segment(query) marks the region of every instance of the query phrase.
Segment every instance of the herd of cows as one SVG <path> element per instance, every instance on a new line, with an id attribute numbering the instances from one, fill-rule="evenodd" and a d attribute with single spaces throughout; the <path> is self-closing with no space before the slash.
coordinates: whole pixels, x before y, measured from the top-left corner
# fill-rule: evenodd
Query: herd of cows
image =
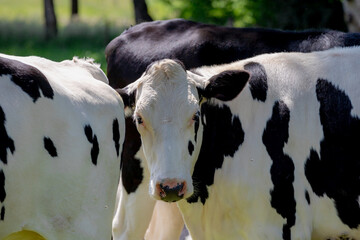
<path id="1" fill-rule="evenodd" d="M 326 30 L 296 32 L 256 28 L 232 28 L 205 24 L 179 19 L 143 23 L 129 28 L 106 46 L 107 77 L 91 59 L 77 59 L 55 62 L 39 57 L 19 57 L 0 54 L 0 239 L 9 240 L 73 240 L 98 239 L 129 240 L 178 240 L 185 225 L 192 240 L 261 240 L 360 239 L 360 147 L 357 138 L 360 134 L 360 45 L 360 33 L 348 33 Z"/>

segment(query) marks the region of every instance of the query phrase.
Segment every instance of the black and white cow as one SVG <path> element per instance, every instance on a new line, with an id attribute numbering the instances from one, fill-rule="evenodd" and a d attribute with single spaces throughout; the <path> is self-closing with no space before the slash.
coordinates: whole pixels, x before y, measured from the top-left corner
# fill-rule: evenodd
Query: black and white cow
<path id="1" fill-rule="evenodd" d="M 306 52 L 326 50 L 330 48 L 360 45 L 360 33 L 346 33 L 338 31 L 324 30 L 287 31 L 259 28 L 241 28 L 227 27 L 200 23 L 182 19 L 166 20 L 141 23 L 132 27 L 125 31 L 109 43 L 105 51 L 107 62 L 107 74 L 111 86 L 117 88 L 124 87 L 139 78 L 150 63 L 161 59 L 168 58 L 181 60 L 187 69 L 210 65 L 228 63 L 265 53 L 284 52 Z"/>
<path id="2" fill-rule="evenodd" d="M 149 64 L 156 60 L 167 58 L 180 59 L 187 69 L 208 65 L 227 63 L 265 53 L 288 51 L 306 52 L 323 50 L 336 47 L 360 45 L 360 33 L 346 33 L 335 31 L 286 31 L 256 28 L 234 28 L 198 23 L 181 19 L 147 22 L 132 27 L 113 40 L 106 48 L 107 69 L 110 85 L 117 88 L 123 87 L 139 78 Z M 152 212 L 154 208 L 145 203 L 153 200 L 146 194 L 142 194 L 147 187 L 148 175 L 144 166 L 144 159 L 139 135 L 132 119 L 126 118 L 126 134 L 122 159 L 122 177 L 123 191 L 118 194 L 128 196 L 118 207 L 117 214 L 114 219 L 114 226 L 115 230 L 126 221 L 132 222 L 131 217 L 142 212 Z M 168 212 L 175 213 L 174 206 L 163 205 L 154 213 L 162 217 L 167 224 L 169 218 L 175 221 L 165 227 L 164 223 L 152 228 L 150 232 L 161 231 L 157 236 L 149 239 L 178 239 L 175 235 L 180 235 L 182 226 L 175 231 L 174 227 L 179 221 L 180 215 L 176 214 L 169 217 L 164 217 Z M 141 225 L 136 230 L 139 237 L 144 235 L 146 229 Z M 147 224 L 151 220 L 144 217 L 143 221 Z M 139 208 L 132 208 L 135 204 Z M 162 208 L 163 212 L 157 213 Z M 128 209 L 134 209 L 133 213 Z M 122 208 L 124 213 L 120 214 Z M 168 234 L 163 232 L 168 230 Z"/>
<path id="3" fill-rule="evenodd" d="M 0 239 L 84 239 L 91 239 L 95 240 L 111 238 L 111 224 L 114 210 L 119 174 L 120 156 L 125 133 L 123 102 L 117 92 L 108 85 L 108 80 L 100 68 L 91 62 L 75 58 L 71 61 L 55 62 L 40 57 L 18 57 L 0 54 Z"/>
<path id="4" fill-rule="evenodd" d="M 360 48 L 344 48 L 311 53 L 280 53 L 264 55 L 230 64 L 196 69 L 191 72 L 185 70 L 181 64 L 172 60 L 163 60 L 152 64 L 139 80 L 119 91 L 123 97 L 126 106 L 132 109 L 137 128 L 141 135 L 142 147 L 145 154 L 148 187 L 147 191 L 153 198 L 169 202 L 176 201 L 193 239 L 333 239 L 342 236 L 360 240 L 360 155 L 357 138 L 360 132 L 360 98 L 358 92 L 360 88 Z M 141 223 L 148 213 L 143 212 L 132 216 L 131 223 L 119 226 L 127 237 L 122 239 L 139 239 L 132 228 Z"/>

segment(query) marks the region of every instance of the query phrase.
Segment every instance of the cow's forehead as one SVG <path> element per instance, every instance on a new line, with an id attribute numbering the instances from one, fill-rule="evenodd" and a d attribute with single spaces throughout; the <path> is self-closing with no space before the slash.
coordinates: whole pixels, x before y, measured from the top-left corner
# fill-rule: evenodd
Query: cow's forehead
<path id="1" fill-rule="evenodd" d="M 136 112 L 151 114 L 151 112 L 156 111 L 157 115 L 162 115 L 162 113 L 169 115 L 169 114 L 178 115 L 177 113 L 183 113 L 195 111 L 199 107 L 198 98 L 195 85 L 188 81 L 186 72 L 180 64 L 172 60 L 163 60 L 152 65 L 144 76 L 140 84 L 139 83 L 136 105 Z"/>
<path id="2" fill-rule="evenodd" d="M 165 59 L 153 63 L 147 70 L 145 76 L 150 77 L 144 82 L 146 82 L 154 87 L 163 83 L 170 83 L 168 82 L 176 83 L 180 83 L 186 81 L 186 72 L 182 65 L 175 61 L 170 59 Z"/>

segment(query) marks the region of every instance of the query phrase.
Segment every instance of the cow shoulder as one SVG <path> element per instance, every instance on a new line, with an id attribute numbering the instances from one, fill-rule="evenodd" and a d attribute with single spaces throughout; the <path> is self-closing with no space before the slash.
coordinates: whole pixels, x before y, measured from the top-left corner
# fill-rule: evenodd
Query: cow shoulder
<path id="1" fill-rule="evenodd" d="M 21 62 L 17 60 L 10 59 L 0 56 L 0 75 L 11 75 L 11 81 L 15 84 L 19 86 L 23 91 L 31 97 L 34 103 L 41 97 L 41 93 L 45 98 L 53 99 L 54 92 L 48 80 L 44 74 L 36 68 L 27 64 Z"/>

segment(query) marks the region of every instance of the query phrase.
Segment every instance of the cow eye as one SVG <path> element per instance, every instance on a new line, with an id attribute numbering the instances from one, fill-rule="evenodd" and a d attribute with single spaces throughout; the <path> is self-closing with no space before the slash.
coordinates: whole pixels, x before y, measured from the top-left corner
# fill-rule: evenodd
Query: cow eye
<path id="1" fill-rule="evenodd" d="M 143 120 L 141 116 L 136 116 L 136 120 L 137 124 L 141 125 L 142 123 L 143 125 Z"/>
<path id="2" fill-rule="evenodd" d="M 198 110 L 193 116 L 192 119 L 193 121 L 198 122 L 199 121 L 200 113 Z"/>

